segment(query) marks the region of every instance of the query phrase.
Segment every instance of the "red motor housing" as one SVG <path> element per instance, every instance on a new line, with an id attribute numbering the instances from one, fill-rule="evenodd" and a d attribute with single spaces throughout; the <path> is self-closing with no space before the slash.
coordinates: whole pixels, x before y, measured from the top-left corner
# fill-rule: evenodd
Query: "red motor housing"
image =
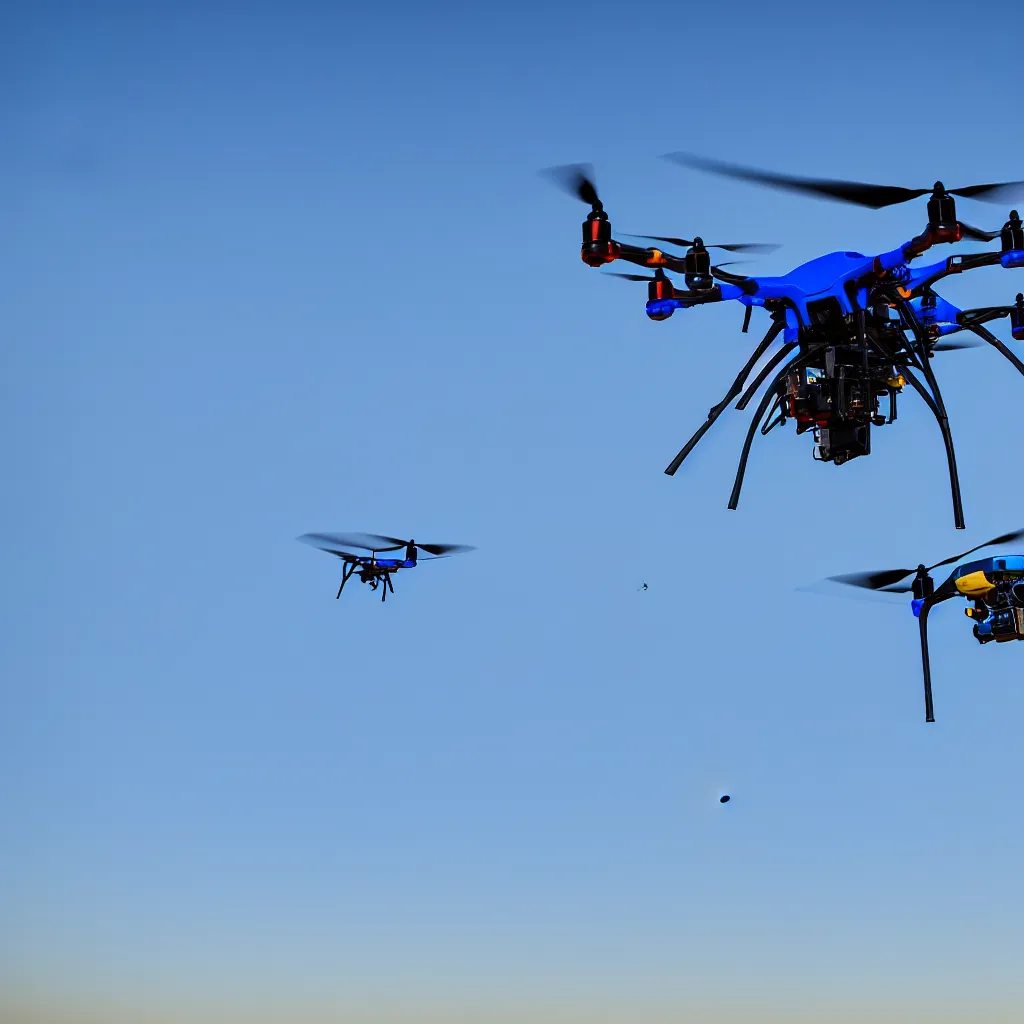
<path id="1" fill-rule="evenodd" d="M 617 244 L 611 240 L 611 226 L 606 213 L 602 210 L 594 210 L 582 224 L 582 240 L 581 259 L 591 267 L 599 267 L 616 259 L 619 251 Z"/>

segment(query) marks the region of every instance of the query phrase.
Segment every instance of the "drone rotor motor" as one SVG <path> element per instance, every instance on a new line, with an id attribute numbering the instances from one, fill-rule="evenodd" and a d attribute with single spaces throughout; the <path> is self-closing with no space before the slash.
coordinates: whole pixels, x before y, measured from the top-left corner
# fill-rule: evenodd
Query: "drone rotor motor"
<path id="1" fill-rule="evenodd" d="M 582 237 L 581 259 L 590 267 L 599 267 L 616 259 L 616 247 L 612 239 L 612 229 L 607 215 L 601 206 L 597 204 L 582 225 Z"/>
<path id="2" fill-rule="evenodd" d="M 1017 210 L 1011 210 L 1007 221 L 1000 232 L 1001 244 L 1001 251 L 1004 253 L 1024 250 L 1024 228 Z"/>
<path id="3" fill-rule="evenodd" d="M 688 288 L 695 291 L 708 290 L 714 286 L 714 279 L 712 275 L 710 254 L 699 236 L 694 238 L 693 244 L 687 251 L 684 258 L 685 266 L 685 281 Z"/>
<path id="4" fill-rule="evenodd" d="M 922 564 L 918 566 L 917 575 L 912 584 L 912 591 L 914 599 L 920 601 L 931 596 L 934 592 L 934 581 L 927 571 L 925 566 Z"/>
<path id="5" fill-rule="evenodd" d="M 674 289 L 671 281 L 660 267 L 655 270 L 655 276 L 648 282 L 648 301 L 652 302 L 662 300 L 674 298 Z"/>
<path id="6" fill-rule="evenodd" d="M 1015 304 L 1011 311 L 1011 329 L 1012 337 L 1016 340 L 1024 340 L 1024 293 L 1018 293 L 1015 300 Z"/>
<path id="7" fill-rule="evenodd" d="M 927 204 L 929 232 L 935 242 L 950 242 L 959 241 L 962 235 L 961 229 L 957 219 L 955 200 L 953 196 L 946 192 L 944 185 L 941 181 L 936 181 L 932 195 Z"/>

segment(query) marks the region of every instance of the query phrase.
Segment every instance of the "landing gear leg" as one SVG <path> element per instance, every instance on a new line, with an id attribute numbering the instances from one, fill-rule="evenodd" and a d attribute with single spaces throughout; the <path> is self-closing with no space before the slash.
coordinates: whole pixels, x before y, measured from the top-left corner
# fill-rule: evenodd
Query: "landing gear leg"
<path id="1" fill-rule="evenodd" d="M 926 714 L 926 722 L 931 723 L 935 721 L 933 707 L 927 627 L 927 620 L 931 605 L 926 601 L 921 608 L 919 615 L 919 623 L 924 681 L 925 706 Z"/>
<path id="2" fill-rule="evenodd" d="M 784 315 L 775 320 L 768 332 L 737 376 L 724 399 L 709 411 L 707 420 L 688 441 L 665 470 L 666 474 L 672 476 L 700 440 L 730 403 L 741 391 L 748 376 L 757 362 L 784 329 L 785 322 Z M 753 307 L 747 307 L 748 312 Z"/>
<path id="3" fill-rule="evenodd" d="M 346 583 L 353 573 L 355 568 L 354 564 L 351 567 L 347 566 L 343 570 L 343 577 L 336 596 L 336 599 L 340 598 L 342 592 Z"/>
<path id="4" fill-rule="evenodd" d="M 952 439 L 947 420 L 941 407 L 920 381 L 906 366 L 901 364 L 895 354 L 880 340 L 876 339 L 876 345 L 885 357 L 892 363 L 894 367 L 919 393 L 933 413 L 940 427 L 946 451 L 954 513 L 955 528 L 961 530 L 965 528 L 960 487 Z"/>
<path id="5" fill-rule="evenodd" d="M 777 376 L 776 384 L 766 391 L 753 417 L 743 446 L 735 480 L 728 506 L 731 511 L 737 508 L 747 462 L 755 433 L 766 414 L 770 404 L 777 394 L 776 387 L 782 379 L 791 368 L 807 358 L 810 353 L 810 349 L 808 352 L 800 352 L 785 364 Z"/>

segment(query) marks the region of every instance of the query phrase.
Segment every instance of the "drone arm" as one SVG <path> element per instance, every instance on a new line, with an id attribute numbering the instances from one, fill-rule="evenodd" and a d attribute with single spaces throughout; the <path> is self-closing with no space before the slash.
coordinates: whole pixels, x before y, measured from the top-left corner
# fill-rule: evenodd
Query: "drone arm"
<path id="1" fill-rule="evenodd" d="M 930 231 L 926 229 L 924 233 L 887 252 L 876 255 L 872 262 L 872 270 L 875 275 L 880 278 L 899 267 L 903 266 L 917 258 L 939 241 L 953 241 L 953 239 L 939 239 L 934 237 Z M 947 259 L 946 263 L 952 262 Z"/>
<path id="2" fill-rule="evenodd" d="M 897 268 L 904 265 L 921 253 L 912 254 L 913 241 L 905 243 L 894 250 L 874 256 L 872 264 L 872 270 L 876 277 L 882 278 Z"/>
<path id="3" fill-rule="evenodd" d="M 952 232 L 946 228 L 934 226 L 930 223 L 921 234 L 903 245 L 900 250 L 904 257 L 903 262 L 908 262 L 920 256 L 934 245 L 944 243 L 952 244 L 964 239 L 964 226 L 958 222 L 956 231 Z M 996 261 L 997 263 L 1002 254 L 998 254 Z"/>
<path id="4" fill-rule="evenodd" d="M 913 295 L 918 295 L 927 287 L 948 276 L 985 266 L 999 265 L 1003 254 L 990 252 L 952 256 L 936 264 L 921 268 L 911 274 L 908 284 Z"/>
<path id="5" fill-rule="evenodd" d="M 686 268 L 684 258 L 671 255 L 655 248 L 644 248 L 624 243 L 612 242 L 614 259 L 620 259 L 638 266 L 649 268 L 661 268 L 675 272 L 684 273 Z"/>
<path id="6" fill-rule="evenodd" d="M 996 307 L 981 307 L 969 310 L 959 311 L 955 321 L 958 326 L 965 329 L 973 325 L 979 325 L 1010 316 L 1015 308 L 1010 306 L 1000 306 Z"/>
<path id="7" fill-rule="evenodd" d="M 646 308 L 647 314 L 653 319 L 665 319 L 678 309 L 686 309 L 693 306 L 723 301 L 742 300 L 747 296 L 741 288 L 726 284 L 717 284 L 710 288 L 697 291 L 686 291 L 674 289 L 673 297 L 648 301 Z M 754 304 L 759 304 L 754 299 Z"/>
<path id="8" fill-rule="evenodd" d="M 724 399 L 711 409 L 705 422 L 688 441 L 665 470 L 666 475 L 672 476 L 700 440 L 730 403 L 741 391 L 748 375 L 759 360 L 778 336 L 785 328 L 785 317 L 773 316 L 773 322 L 767 333 L 737 376 Z M 753 308 L 748 305 L 747 313 Z"/>

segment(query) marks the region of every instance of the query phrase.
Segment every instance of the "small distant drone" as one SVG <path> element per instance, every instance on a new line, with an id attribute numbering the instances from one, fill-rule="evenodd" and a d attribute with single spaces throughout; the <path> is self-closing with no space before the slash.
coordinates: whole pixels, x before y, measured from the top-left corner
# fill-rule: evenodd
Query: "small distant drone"
<path id="1" fill-rule="evenodd" d="M 428 562 L 456 553 L 474 550 L 472 546 L 452 544 L 418 544 L 413 540 L 406 541 L 382 535 L 360 533 L 345 534 L 317 533 L 302 535 L 298 540 L 312 545 L 343 560 L 344 564 L 342 578 L 336 598 L 340 598 L 345 585 L 353 575 L 358 575 L 361 582 L 370 586 L 371 591 L 382 590 L 381 602 L 385 601 L 388 591 L 394 592 L 392 576 L 401 569 L 411 569 L 424 562 L 417 558 L 419 548 L 435 557 L 424 560 Z M 395 551 L 405 548 L 405 559 L 377 557 L 378 553 Z M 369 556 L 358 555 L 343 549 L 351 547 L 371 551 Z"/>
<path id="2" fill-rule="evenodd" d="M 991 545 L 1010 543 L 1024 538 L 1024 530 L 1018 530 L 998 537 L 929 567 L 920 564 L 916 569 L 897 569 L 830 577 L 832 581 L 876 591 L 913 594 L 912 609 L 919 622 L 924 679 L 926 722 L 934 722 L 927 629 L 928 614 L 934 606 L 953 597 L 962 596 L 975 603 L 964 611 L 974 622 L 973 634 L 981 644 L 1024 639 L 1024 555 L 1004 555 L 977 560 L 958 566 L 937 589 L 930 574 L 934 569 L 957 562 L 968 555 Z M 915 574 L 912 583 L 902 583 L 910 574 Z"/>
<path id="3" fill-rule="evenodd" d="M 983 324 L 1009 316 L 1013 338 L 1024 341 L 1024 293 L 1011 305 L 961 311 L 937 295 L 932 287 L 943 278 L 985 266 L 1024 268 L 1024 225 L 1014 209 L 1000 230 L 984 231 L 958 221 L 954 196 L 995 201 L 1010 193 L 1024 191 L 1024 182 L 993 183 L 948 190 L 939 180 L 930 188 L 918 189 L 786 176 L 675 153 L 666 157 L 683 165 L 777 188 L 818 195 L 876 209 L 928 195 L 928 223 L 921 234 L 878 256 L 842 250 L 818 257 L 781 276 L 739 276 L 712 265 L 708 249 L 760 253 L 777 247 L 751 243 L 706 245 L 701 238 L 628 235 L 686 249 L 682 256 L 614 240 L 610 223 L 587 166 L 572 165 L 547 171 L 563 188 L 592 208 L 583 225 L 581 257 L 592 268 L 620 260 L 653 270 L 653 276 L 614 275 L 648 283 L 647 317 L 666 321 L 676 310 L 733 299 L 746 307 L 742 329 L 746 333 L 754 306 L 768 310 L 773 323 L 724 396 L 664 471 L 672 476 L 733 399 L 743 411 L 766 381 L 771 381 L 749 426 L 728 507 L 737 507 L 749 452 L 759 423 L 762 435 L 793 418 L 797 434 L 813 432 L 816 460 L 840 465 L 871 452 L 870 430 L 896 421 L 898 396 L 908 382 L 919 394 L 938 422 L 946 452 L 956 529 L 965 528 L 953 443 L 943 398 L 930 364 L 934 352 L 969 345 L 939 340 L 954 332 L 969 331 L 1000 352 L 1023 375 L 1024 363 Z M 936 244 L 958 242 L 966 238 L 984 242 L 999 239 L 1001 250 L 954 256 L 915 270 L 909 265 Z M 780 335 L 783 343 L 747 386 L 755 367 Z M 678 289 L 665 272 L 684 274 L 685 288 Z"/>

